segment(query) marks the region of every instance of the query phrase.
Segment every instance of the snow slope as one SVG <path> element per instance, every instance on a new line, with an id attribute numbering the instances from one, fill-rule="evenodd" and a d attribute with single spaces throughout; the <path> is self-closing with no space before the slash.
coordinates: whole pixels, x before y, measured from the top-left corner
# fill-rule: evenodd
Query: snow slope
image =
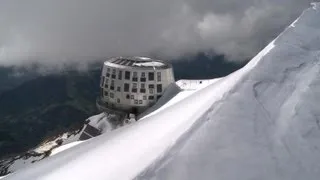
<path id="1" fill-rule="evenodd" d="M 52 150 L 62 145 L 64 145 L 78 140 L 80 136 L 79 131 L 76 131 L 72 132 L 67 132 L 49 141 L 43 143 L 34 149 L 22 154 L 7 158 L 7 159 L 0 160 L 0 175 L 6 174 L 12 172 L 18 171 L 20 169 L 25 168 L 25 167 L 38 162 L 42 160 L 50 155 L 52 155 Z"/>
<path id="2" fill-rule="evenodd" d="M 64 151 L 81 143 L 85 141 L 74 141 L 76 142 L 72 142 L 58 147 L 52 150 L 50 156 L 52 156 Z"/>
<path id="3" fill-rule="evenodd" d="M 319 179 L 320 173 L 320 109 L 318 105 L 320 98 L 320 12 L 318 4 L 305 11 L 299 19 L 275 40 L 271 43 L 246 66 L 240 70 L 198 91 L 170 106 L 137 122 L 87 141 L 6 177 L 4 179 L 65 179 L 142 179 L 216 179 L 220 180 L 275 179 L 289 180 L 300 179 Z"/>
<path id="4" fill-rule="evenodd" d="M 52 156 L 59 153 L 64 151 L 83 142 L 80 138 L 86 128 L 87 124 L 80 130 L 71 132 L 67 132 L 59 136 L 52 140 L 45 142 L 34 149 L 33 149 L 26 153 L 5 159 L 0 161 L 0 176 L 4 174 L 15 172 L 32 164 L 37 163 L 42 160 L 48 157 L 48 156 Z M 104 113 L 102 113 L 91 117 L 87 120 L 90 125 L 98 129 L 102 133 L 106 132 L 111 131 L 118 127 L 110 122 L 109 121 L 112 117 L 112 115 L 108 115 Z"/>
<path id="5" fill-rule="evenodd" d="M 153 106 L 147 110 L 139 116 L 139 120 L 144 120 L 145 118 L 158 113 L 161 113 L 162 110 L 169 108 L 171 108 L 170 106 L 177 103 L 191 95 L 204 88 L 211 84 L 216 83 L 221 78 L 215 78 L 217 79 L 203 80 L 180 80 L 169 86 L 159 101 Z"/>
<path id="6" fill-rule="evenodd" d="M 211 106 L 210 110 L 203 115 L 189 133 L 185 134 L 179 141 L 166 155 L 140 174 L 139 179 L 216 179 L 220 180 L 275 179 L 287 180 L 300 179 L 319 179 L 320 175 L 320 59 L 320 10 L 319 5 L 305 11 L 301 17 L 272 43 L 273 47 L 266 56 L 256 63 L 255 67 L 239 80 L 232 89 L 228 92 L 223 100 Z M 230 76 L 235 76 L 238 72 Z"/>

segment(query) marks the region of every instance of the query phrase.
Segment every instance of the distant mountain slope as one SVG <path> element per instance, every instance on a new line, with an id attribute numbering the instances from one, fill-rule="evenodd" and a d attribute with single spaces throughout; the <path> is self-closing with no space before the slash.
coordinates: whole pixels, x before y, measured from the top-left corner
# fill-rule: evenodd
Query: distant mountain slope
<path id="1" fill-rule="evenodd" d="M 95 99 L 97 95 L 100 72 L 101 71 L 97 70 L 86 73 L 70 72 L 68 74 L 43 76 L 26 82 L 19 86 L 9 91 L 3 92 L 0 96 L 0 124 L 1 144 L 0 148 L 1 156 L 25 151 L 34 146 L 44 139 L 66 131 L 71 128 L 80 128 L 83 124 L 86 118 L 97 112 L 95 105 Z"/>
<path id="2" fill-rule="evenodd" d="M 194 56 L 182 58 L 175 60 L 172 61 L 173 66 L 176 80 L 183 79 L 209 79 L 221 77 L 225 76 L 239 69 L 245 65 L 248 61 L 243 61 L 233 62 L 227 61 L 223 55 L 208 55 L 205 53 L 199 53 L 195 55 Z"/>
<path id="3" fill-rule="evenodd" d="M 1 67 L 0 65 L 0 94 L 5 91 L 8 90 L 12 89 L 20 85 L 24 82 L 28 81 L 36 77 L 36 73 L 34 73 L 31 71 L 27 71 L 21 68 L 22 69 L 16 69 L 12 67 Z"/>

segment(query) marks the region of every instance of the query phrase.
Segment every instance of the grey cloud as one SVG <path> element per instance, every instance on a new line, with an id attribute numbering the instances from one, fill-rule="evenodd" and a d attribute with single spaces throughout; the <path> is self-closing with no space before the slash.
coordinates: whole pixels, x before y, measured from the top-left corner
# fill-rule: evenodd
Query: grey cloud
<path id="1" fill-rule="evenodd" d="M 72 61 L 83 61 L 91 59 L 121 55 L 146 55 L 154 52 L 168 56 L 175 56 L 184 53 L 213 49 L 219 53 L 225 54 L 231 59 L 244 59 L 252 56 L 264 46 L 298 16 L 304 8 L 309 6 L 311 0 L 160 0 L 41 0 L 1 0 L 0 5 L 0 65 L 25 64 L 34 61 L 52 64 L 57 64 Z"/>

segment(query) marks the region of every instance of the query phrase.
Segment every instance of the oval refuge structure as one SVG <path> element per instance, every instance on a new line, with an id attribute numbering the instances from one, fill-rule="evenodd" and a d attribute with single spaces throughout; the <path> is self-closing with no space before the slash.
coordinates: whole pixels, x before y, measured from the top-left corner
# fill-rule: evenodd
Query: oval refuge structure
<path id="1" fill-rule="evenodd" d="M 105 111 L 121 112 L 137 114 L 142 112 L 146 109 L 154 104 L 162 95 L 165 90 L 171 83 L 175 82 L 172 66 L 170 63 L 162 60 L 157 60 L 145 57 L 116 57 L 105 61 L 102 71 L 100 84 L 101 92 L 97 102 L 98 108 Z"/>

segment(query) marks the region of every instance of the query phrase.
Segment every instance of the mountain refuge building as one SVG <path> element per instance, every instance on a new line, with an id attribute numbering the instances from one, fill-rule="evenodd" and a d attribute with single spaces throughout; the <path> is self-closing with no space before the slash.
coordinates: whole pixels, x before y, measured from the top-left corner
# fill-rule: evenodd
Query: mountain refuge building
<path id="1" fill-rule="evenodd" d="M 166 89 L 170 84 L 175 82 L 172 65 L 166 61 L 153 59 L 145 57 L 115 57 L 104 62 L 101 76 L 100 87 L 101 93 L 97 100 L 97 106 L 100 110 L 111 113 L 126 113 L 139 114 L 156 103 L 158 99 L 160 99 Z"/>

